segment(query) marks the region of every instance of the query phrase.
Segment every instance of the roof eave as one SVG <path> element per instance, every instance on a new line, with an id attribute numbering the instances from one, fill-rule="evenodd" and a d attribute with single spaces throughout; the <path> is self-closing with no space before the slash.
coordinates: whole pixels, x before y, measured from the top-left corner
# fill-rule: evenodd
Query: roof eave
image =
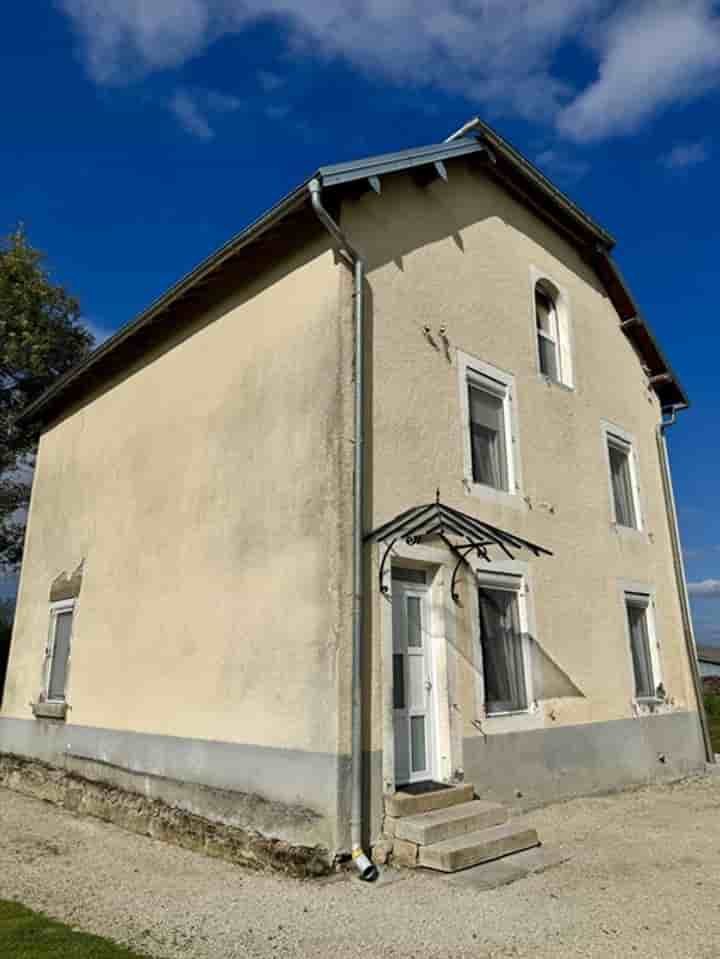
<path id="1" fill-rule="evenodd" d="M 42 413 L 48 410 L 59 397 L 80 378 L 101 362 L 106 356 L 163 314 L 243 248 L 256 240 L 291 213 L 301 208 L 307 200 L 307 188 L 308 180 L 288 194 L 264 214 L 231 239 L 182 278 L 134 319 L 123 326 L 74 367 L 64 374 L 27 407 L 17 419 L 18 425 L 25 425 L 37 420 Z"/>

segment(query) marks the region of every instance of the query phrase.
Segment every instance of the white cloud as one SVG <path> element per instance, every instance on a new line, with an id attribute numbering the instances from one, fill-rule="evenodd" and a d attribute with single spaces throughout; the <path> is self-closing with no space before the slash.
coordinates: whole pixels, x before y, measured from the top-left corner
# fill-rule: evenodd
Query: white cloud
<path id="1" fill-rule="evenodd" d="M 81 42 L 82 54 L 90 75 L 100 84 L 123 84 L 149 72 L 175 67 L 205 52 L 217 37 L 243 31 L 259 21 L 272 18 L 285 28 L 288 45 L 297 52 L 316 57 L 342 56 L 347 62 L 400 83 L 428 84 L 463 93 L 481 103 L 507 105 L 521 112 L 550 114 L 570 91 L 567 85 L 551 73 L 550 64 L 555 49 L 578 31 L 584 20 L 608 0 L 451 0 L 442 8 L 432 0 L 249 0 L 55 0 L 71 19 Z M 264 87 L 275 82 L 275 75 L 266 71 L 258 80 Z"/>
<path id="2" fill-rule="evenodd" d="M 660 158 L 660 163 L 669 170 L 675 170 L 684 169 L 695 166 L 707 160 L 710 155 L 706 146 L 703 142 L 677 144 L 666 154 Z"/>
<path id="3" fill-rule="evenodd" d="M 616 134 L 631 132 L 662 107 L 686 100 L 720 81 L 720 18 L 713 0 L 645 0 L 639 3 L 624 3 L 596 32 L 592 40 L 599 57 L 598 78 L 560 112 L 557 123 L 560 133 L 578 141 L 592 141 Z"/>
<path id="4" fill-rule="evenodd" d="M 169 103 L 169 107 L 185 131 L 200 139 L 209 140 L 215 136 L 215 132 L 209 121 L 213 114 L 232 112 L 238 110 L 242 104 L 239 98 L 215 91 L 196 89 L 187 89 L 181 88 L 175 92 Z"/>
<path id="5" fill-rule="evenodd" d="M 244 31 L 258 21 L 272 19 L 284 28 L 288 47 L 310 57 L 341 57 L 355 66 L 399 84 L 429 85 L 463 95 L 481 108 L 499 109 L 556 123 L 562 135 L 581 142 L 631 131 L 657 110 L 697 94 L 720 79 L 720 23 L 715 0 L 448 0 L 440 6 L 433 0 L 213 0 L 55 0 L 74 22 L 89 74 L 100 84 L 124 84 L 146 73 L 177 66 L 205 52 L 218 37 Z M 597 62 L 597 79 L 578 92 L 563 76 L 562 48 L 569 43 L 581 47 Z M 181 100 L 180 106 L 187 125 L 206 138 L 212 135 L 211 124 L 196 104 Z M 257 80 L 265 93 L 273 92 L 283 82 L 276 74 L 261 70 Z"/>
<path id="6" fill-rule="evenodd" d="M 688 591 L 692 596 L 697 597 L 716 598 L 720 599 L 720 580 L 712 579 L 707 579 L 701 581 L 688 583 Z"/>

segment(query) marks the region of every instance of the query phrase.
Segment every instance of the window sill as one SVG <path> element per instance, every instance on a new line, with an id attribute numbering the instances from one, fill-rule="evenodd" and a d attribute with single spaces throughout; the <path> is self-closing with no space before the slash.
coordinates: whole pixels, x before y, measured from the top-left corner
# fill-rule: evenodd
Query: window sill
<path id="1" fill-rule="evenodd" d="M 497 505 L 527 511 L 529 507 L 522 494 L 519 490 L 513 493 L 475 482 L 471 478 L 466 476 L 463 484 L 467 495 L 475 497 Z"/>
<path id="2" fill-rule="evenodd" d="M 632 700 L 633 710 L 637 716 L 660 715 L 672 710 L 672 704 L 666 699 L 662 699 L 655 697 L 637 697 Z"/>
<path id="3" fill-rule="evenodd" d="M 635 527 L 625 526 L 616 522 L 611 522 L 610 527 L 615 534 L 621 537 L 643 542 L 649 543 L 649 538 L 645 530 Z"/>
<path id="4" fill-rule="evenodd" d="M 56 701 L 52 702 L 47 701 L 30 703 L 35 718 L 45 718 L 50 719 L 65 720 L 68 708 L 67 702 Z"/>
<path id="5" fill-rule="evenodd" d="M 571 386 L 561 381 L 553 379 L 553 378 L 539 371 L 538 375 L 540 380 L 550 387 L 557 387 L 562 390 L 569 393 L 573 393 L 576 391 L 574 386 Z"/>

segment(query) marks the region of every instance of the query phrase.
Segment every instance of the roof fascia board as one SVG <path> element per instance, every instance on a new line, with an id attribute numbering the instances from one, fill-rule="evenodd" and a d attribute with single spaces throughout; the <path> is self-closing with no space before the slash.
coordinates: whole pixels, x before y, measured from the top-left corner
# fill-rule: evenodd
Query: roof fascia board
<path id="1" fill-rule="evenodd" d="M 650 370 L 652 376 L 668 376 L 670 380 L 660 381 L 653 387 L 658 395 L 664 408 L 688 408 L 689 398 L 679 379 L 672 368 L 649 323 L 640 311 L 628 286 L 618 266 L 607 250 L 596 250 L 596 257 L 601 268 L 599 272 L 611 297 L 612 302 L 621 319 L 621 328 Z M 651 358 L 638 342 L 638 332 L 644 333 L 656 354 L 657 362 L 650 365 Z M 619 303 L 617 293 L 602 275 L 605 269 L 617 286 L 624 301 Z"/>
<path id="2" fill-rule="evenodd" d="M 17 420 L 20 425 L 29 423 L 82 376 L 87 373 L 120 345 L 151 323 L 244 247 L 256 240 L 289 214 L 301 208 L 307 200 L 307 180 L 234 237 L 182 278 L 134 319 L 126 324 L 94 350 L 82 361 L 62 376 L 24 410 Z"/>
<path id="3" fill-rule="evenodd" d="M 473 154 L 488 152 L 488 147 L 474 138 L 466 138 L 451 143 L 413 149 L 345 163 L 321 167 L 318 173 L 324 187 L 330 187 L 365 179 L 408 170 L 440 161 Z"/>
<path id="4" fill-rule="evenodd" d="M 504 156 L 522 174 L 533 182 L 552 202 L 561 206 L 570 217 L 581 223 L 584 228 L 592 233 L 602 245 L 610 249 L 616 245 L 615 238 L 596 222 L 561 191 L 537 168 L 486 123 L 479 120 L 477 127 L 483 140 L 487 141 L 488 145 Z"/>

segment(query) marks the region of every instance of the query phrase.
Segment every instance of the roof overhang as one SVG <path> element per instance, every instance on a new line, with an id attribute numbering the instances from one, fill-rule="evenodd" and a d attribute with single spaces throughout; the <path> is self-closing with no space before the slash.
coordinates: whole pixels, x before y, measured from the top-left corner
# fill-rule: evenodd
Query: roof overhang
<path id="1" fill-rule="evenodd" d="M 658 395 L 663 409 L 685 408 L 688 404 L 687 396 L 661 350 L 647 322 L 640 314 L 610 254 L 615 242 L 612 236 L 587 215 L 505 140 L 486 124 L 478 122 L 477 134 L 449 142 L 323 167 L 179 281 L 133 320 L 109 338 L 80 363 L 57 380 L 23 412 L 19 423 L 48 423 L 92 378 L 103 377 L 103 370 L 110 369 L 123 348 L 128 350 L 133 339 L 140 343 L 142 332 L 165 318 L 190 297 L 215 280 L 225 265 L 286 224 L 287 219 L 309 206 L 308 184 L 317 177 L 332 199 L 341 197 L 343 188 L 365 181 L 366 186 L 377 191 L 381 190 L 381 177 L 408 172 L 447 179 L 446 161 L 476 158 L 488 174 L 572 242 L 598 273 L 621 320 L 621 328 L 637 351 L 648 372 L 650 384 Z"/>

